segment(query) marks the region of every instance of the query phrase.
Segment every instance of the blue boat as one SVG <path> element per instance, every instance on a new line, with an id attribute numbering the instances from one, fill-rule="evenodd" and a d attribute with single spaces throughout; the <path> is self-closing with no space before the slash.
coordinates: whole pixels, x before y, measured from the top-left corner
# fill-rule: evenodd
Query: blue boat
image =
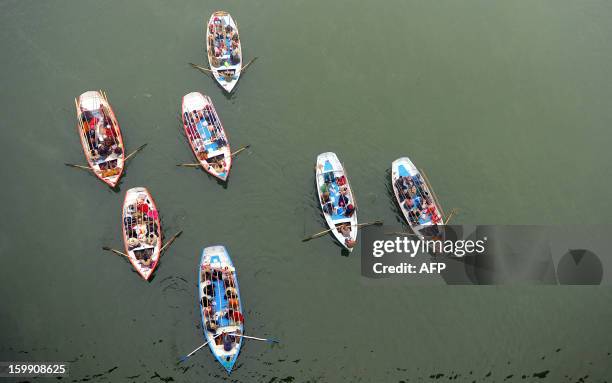
<path id="1" fill-rule="evenodd" d="M 213 355 L 229 374 L 232 370 L 239 354 L 242 342 L 243 326 L 244 321 L 236 272 L 228 252 L 224 246 L 211 246 L 203 249 L 198 274 L 198 292 L 201 317 L 204 336 Z"/>

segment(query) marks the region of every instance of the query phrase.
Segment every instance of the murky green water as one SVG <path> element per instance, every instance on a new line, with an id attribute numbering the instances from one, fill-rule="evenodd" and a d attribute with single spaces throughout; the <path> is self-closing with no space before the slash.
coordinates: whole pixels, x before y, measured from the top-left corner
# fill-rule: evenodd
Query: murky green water
<path id="1" fill-rule="evenodd" d="M 317 153 L 335 150 L 345 164 L 360 205 L 360 220 L 398 221 L 386 191 L 386 172 L 392 160 L 405 154 L 426 171 L 445 206 L 460 208 L 457 223 L 610 223 L 612 88 L 612 3 L 605 1 L 391 1 L 386 2 L 266 1 L 223 2 L 105 1 L 0 1 L 0 96 L 2 171 L 0 238 L 0 360 L 73 360 L 71 380 L 155 382 L 217 381 L 228 378 L 206 349 L 180 367 L 174 362 L 202 342 L 195 297 L 196 267 L 202 246 L 225 243 L 238 269 L 248 333 L 279 338 L 280 346 L 248 342 L 230 379 L 249 382 L 426 381 L 456 377 L 460 381 L 547 381 L 602 380 L 611 378 L 611 288 L 523 287 L 417 287 L 364 281 L 360 276 L 359 251 L 346 258 L 328 236 L 303 244 L 300 238 L 324 228 L 314 201 L 313 166 Z M 63 166 L 63 162 L 84 163 L 76 132 L 73 99 L 85 90 L 105 88 L 119 120 L 128 149 L 146 142 L 150 145 L 130 163 L 117 194 L 87 173 Z M 125 261 L 100 249 L 104 245 L 121 248 L 120 209 L 125 189 L 145 185 L 157 200 L 167 237 L 182 228 L 185 232 L 164 257 L 152 283 L 144 283 Z M 253 145 L 235 161 L 227 189 L 197 170 L 174 167 L 193 158 L 177 124 L 181 96 L 195 89 L 211 96 L 234 147 Z M 213 10 L 223 7 L 239 22 L 245 59 L 260 57 L 240 81 L 234 96 L 228 99 L 212 81 L 186 64 L 203 62 L 203 23 Z"/>

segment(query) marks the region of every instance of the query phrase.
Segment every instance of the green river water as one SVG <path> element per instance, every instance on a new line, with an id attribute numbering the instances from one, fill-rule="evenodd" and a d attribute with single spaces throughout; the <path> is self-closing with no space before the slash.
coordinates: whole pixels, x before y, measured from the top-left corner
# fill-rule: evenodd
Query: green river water
<path id="1" fill-rule="evenodd" d="M 359 221 L 400 222 L 387 191 L 387 172 L 393 159 L 406 155 L 426 170 L 444 206 L 459 208 L 455 223 L 520 224 L 610 223 L 612 84 L 612 2 L 606 1 L 286 1 L 4 1 L 0 1 L 0 140 L 2 144 L 0 246 L 0 361 L 72 361 L 69 381 L 147 382 L 302 382 L 499 381 L 600 382 L 612 379 L 612 292 L 609 287 L 435 286 L 371 283 L 360 276 L 360 251 L 345 256 L 329 236 L 302 244 L 301 238 L 325 228 L 315 201 L 313 165 L 318 152 L 335 151 L 344 163 L 360 205 Z M 238 271 L 248 334 L 281 339 L 279 346 L 258 342 L 246 343 L 229 378 L 206 348 L 179 367 L 175 361 L 203 342 L 196 302 L 196 269 L 202 246 L 226 244 Z M 128 150 L 149 143 L 129 164 L 116 193 L 86 172 L 64 166 L 64 162 L 85 163 L 75 128 L 74 98 L 86 90 L 105 89 L 119 121 Z M 158 203 L 167 237 L 180 229 L 185 231 L 164 256 L 152 282 L 144 282 L 123 259 L 101 250 L 104 245 L 122 249 L 120 214 L 125 190 L 145 185 Z M 226 188 L 201 171 L 174 166 L 194 159 L 177 125 L 181 97 L 192 90 L 210 95 L 234 147 L 252 145 L 236 159 Z M 204 63 L 203 24 L 213 10 L 227 9 L 239 24 L 245 61 L 258 56 L 230 98 L 212 80 L 189 67 L 187 62 Z"/>

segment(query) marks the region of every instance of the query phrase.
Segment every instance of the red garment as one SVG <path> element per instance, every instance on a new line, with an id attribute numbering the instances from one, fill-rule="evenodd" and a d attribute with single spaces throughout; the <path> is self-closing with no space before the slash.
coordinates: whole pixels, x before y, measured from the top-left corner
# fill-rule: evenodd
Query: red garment
<path id="1" fill-rule="evenodd" d="M 343 175 L 337 179 L 337 183 L 340 187 L 341 186 L 346 184 L 346 177 Z"/>
<path id="2" fill-rule="evenodd" d="M 149 210 L 149 206 L 145 203 L 138 203 L 137 208 L 138 211 L 147 214 Z"/>
<path id="3" fill-rule="evenodd" d="M 233 311 L 232 316 L 234 321 L 242 323 L 244 322 L 244 318 L 242 314 L 238 311 Z"/>

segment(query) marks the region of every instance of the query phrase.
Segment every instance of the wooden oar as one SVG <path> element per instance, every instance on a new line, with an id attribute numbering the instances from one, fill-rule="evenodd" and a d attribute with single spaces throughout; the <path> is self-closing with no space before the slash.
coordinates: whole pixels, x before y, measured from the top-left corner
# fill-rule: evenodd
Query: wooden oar
<path id="1" fill-rule="evenodd" d="M 92 171 L 92 169 L 88 166 L 79 165 L 75 164 L 65 163 L 66 166 L 72 167 L 85 170 Z"/>
<path id="2" fill-rule="evenodd" d="M 332 231 L 337 229 L 337 227 L 333 227 L 335 228 L 328 229 L 312 235 L 301 240 L 304 242 L 314 239 L 318 238 Z M 380 220 L 372 222 L 359 224 L 355 226 L 359 229 L 366 226 L 375 225 L 382 225 L 383 221 Z"/>
<path id="3" fill-rule="evenodd" d="M 251 145 L 249 144 L 242 147 L 235 151 L 236 152 L 231 153 L 231 157 L 233 157 L 240 153 L 241 152 L 249 148 L 250 148 Z"/>
<path id="4" fill-rule="evenodd" d="M 280 343 L 279 340 L 272 338 L 267 339 L 243 335 L 242 334 L 230 333 L 230 335 L 238 336 L 243 338 L 256 340 L 263 341 L 270 343 Z"/>
<path id="5" fill-rule="evenodd" d="M 188 63 L 195 69 L 201 70 L 200 71 L 208 74 L 212 74 L 213 73 L 211 69 L 207 68 L 204 67 L 193 63 Z"/>
<path id="6" fill-rule="evenodd" d="M 181 235 L 183 231 L 181 230 L 175 234 L 171 239 L 167 241 L 165 245 L 164 244 L 160 250 L 160 254 L 169 246 Z"/>
<path id="7" fill-rule="evenodd" d="M 110 251 L 118 255 L 125 256 L 123 257 L 129 258 L 129 256 L 118 250 L 110 248 L 111 247 L 103 246 L 102 249 L 108 251 Z"/>
<path id="8" fill-rule="evenodd" d="M 184 356 L 179 359 L 179 363 L 181 363 L 187 360 L 187 359 L 198 351 L 205 346 L 211 341 L 209 340 L 198 347 L 188 354 Z M 214 339 L 221 335 L 222 334 L 218 334 L 213 337 L 213 339 Z"/>
<path id="9" fill-rule="evenodd" d="M 240 73 L 241 75 L 248 67 L 249 66 L 259 57 L 255 57 L 249 61 L 245 66 L 241 68 Z"/>
<path id="10" fill-rule="evenodd" d="M 138 152 L 148 145 L 147 143 L 146 143 L 142 145 L 127 156 L 125 157 L 124 161 L 126 161 L 128 160 Z"/>
<path id="11" fill-rule="evenodd" d="M 184 163 L 182 164 L 178 164 L 175 166 L 180 167 L 198 167 L 202 165 L 198 163 Z M 231 153 L 232 158 L 241 152 L 249 148 L 250 148 L 251 145 L 249 144 L 247 145 L 242 147 L 235 151 L 236 152 Z"/>
<path id="12" fill-rule="evenodd" d="M 459 209 L 453 208 L 449 214 L 445 222 L 444 221 L 444 225 L 448 225 L 448 224 L 450 220 L 456 212 Z"/>

